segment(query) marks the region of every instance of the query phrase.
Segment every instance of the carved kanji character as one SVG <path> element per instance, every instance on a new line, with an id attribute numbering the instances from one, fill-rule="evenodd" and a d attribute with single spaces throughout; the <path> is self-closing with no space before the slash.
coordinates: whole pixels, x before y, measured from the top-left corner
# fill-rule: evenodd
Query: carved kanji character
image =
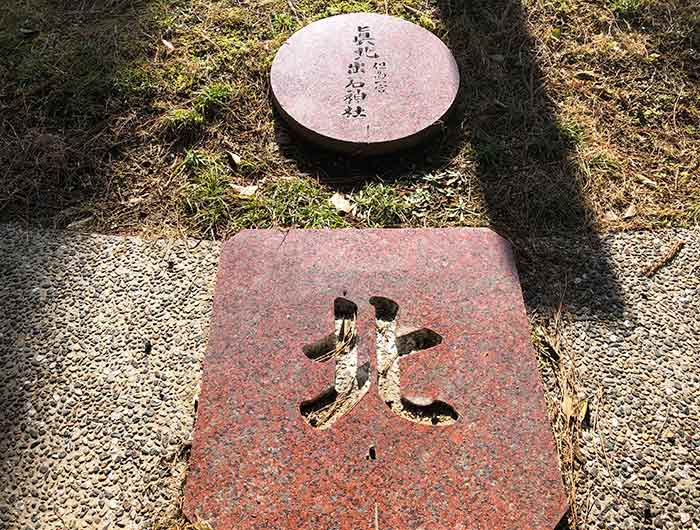
<path id="1" fill-rule="evenodd" d="M 352 302 L 343 298 L 337 298 L 334 303 L 335 332 L 303 349 L 307 357 L 320 362 L 334 358 L 336 362 L 334 384 L 313 399 L 301 403 L 300 412 L 310 426 L 321 429 L 326 429 L 357 405 L 367 392 L 371 383 L 369 378 L 370 366 L 369 361 L 358 368 L 357 348 L 359 343 L 356 324 L 357 306 Z M 432 425 L 453 423 L 459 416 L 449 404 L 439 400 L 409 399 L 401 394 L 400 359 L 414 352 L 431 348 L 442 342 L 442 337 L 432 330 L 424 328 L 399 336 L 396 330 L 399 305 L 386 297 L 371 297 L 369 303 L 375 307 L 376 323 L 377 382 L 379 395 L 393 413 L 407 420 L 418 423 Z"/>
<path id="2" fill-rule="evenodd" d="M 364 81 L 355 81 L 354 79 L 350 78 L 349 77 L 348 82 L 345 86 L 346 89 L 351 88 L 355 89 L 364 87 L 365 85 Z"/>
<path id="3" fill-rule="evenodd" d="M 348 65 L 348 75 L 351 75 L 361 73 L 365 73 L 365 63 L 363 62 L 354 61 Z"/>

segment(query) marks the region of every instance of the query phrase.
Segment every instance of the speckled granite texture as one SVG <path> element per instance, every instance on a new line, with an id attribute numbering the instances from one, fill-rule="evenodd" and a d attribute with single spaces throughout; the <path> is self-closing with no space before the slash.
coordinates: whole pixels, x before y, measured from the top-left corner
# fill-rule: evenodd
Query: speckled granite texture
<path id="1" fill-rule="evenodd" d="M 375 13 L 352 13 L 329 17 L 311 23 L 294 34 L 280 47 L 271 66 L 270 79 L 271 92 L 278 109 L 293 131 L 322 146 L 356 155 L 380 154 L 408 147 L 439 131 L 456 98 L 460 83 L 458 66 L 449 48 L 434 34 L 420 26 L 399 18 Z"/>
<path id="2" fill-rule="evenodd" d="M 209 522 L 219 530 L 260 530 L 272 528 L 339 530 L 363 528 L 424 529 L 552 530 L 567 507 L 520 288 L 508 242 L 487 229 L 419 229 L 415 230 L 244 231 L 225 244 L 216 289 L 213 319 L 185 499 L 185 512 Z M 326 430 L 316 430 L 304 421 L 299 406 L 332 384 L 335 360 L 322 364 L 306 358 L 302 348 L 333 330 L 333 305 L 337 297 L 356 302 L 360 364 L 369 361 L 369 391 L 353 409 Z M 429 328 L 444 337 L 441 343 L 429 349 L 406 354 L 401 359 L 401 395 L 443 400 L 460 413 L 452 425 L 417 424 L 395 414 L 379 395 L 375 350 L 379 350 L 373 297 L 386 297 L 399 304 L 398 323 L 408 331 Z"/>

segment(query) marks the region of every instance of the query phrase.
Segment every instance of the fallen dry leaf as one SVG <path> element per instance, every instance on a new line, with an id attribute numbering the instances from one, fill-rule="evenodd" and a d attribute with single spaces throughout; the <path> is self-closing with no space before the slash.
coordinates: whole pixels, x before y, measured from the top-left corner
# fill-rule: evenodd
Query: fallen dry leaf
<path id="1" fill-rule="evenodd" d="M 575 415 L 576 401 L 571 395 L 567 393 L 563 396 L 562 405 L 562 410 L 565 415 L 570 419 Z"/>
<path id="2" fill-rule="evenodd" d="M 636 206 L 632 203 L 625 211 L 622 215 L 623 219 L 628 219 L 634 217 L 637 213 Z"/>
<path id="3" fill-rule="evenodd" d="M 614 211 L 610 210 L 604 214 L 604 219 L 607 221 L 615 221 L 619 220 L 619 217 Z"/>
<path id="4" fill-rule="evenodd" d="M 173 52 L 175 48 L 173 44 L 169 41 L 163 38 L 161 40 L 163 44 L 169 52 Z"/>
<path id="5" fill-rule="evenodd" d="M 588 410 L 588 404 L 587 400 L 582 400 L 579 404 L 578 418 L 577 418 L 579 423 L 581 423 L 585 420 Z"/>
<path id="6" fill-rule="evenodd" d="M 652 188 L 656 188 L 658 186 L 656 182 L 640 174 L 636 174 L 635 177 L 639 182 L 647 186 Z"/>
<path id="7" fill-rule="evenodd" d="M 350 213 L 353 208 L 351 202 L 346 198 L 344 194 L 337 192 L 330 198 L 330 203 L 339 211 L 346 213 Z"/>
<path id="8" fill-rule="evenodd" d="M 231 186 L 234 191 L 239 195 L 244 196 L 252 196 L 256 194 L 258 187 L 257 185 L 251 185 L 247 186 L 235 185 L 235 184 Z"/>

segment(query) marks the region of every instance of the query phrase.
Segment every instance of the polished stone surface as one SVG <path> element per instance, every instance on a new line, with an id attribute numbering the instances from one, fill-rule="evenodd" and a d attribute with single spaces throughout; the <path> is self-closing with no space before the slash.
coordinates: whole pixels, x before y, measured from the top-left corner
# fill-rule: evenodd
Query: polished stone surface
<path id="1" fill-rule="evenodd" d="M 433 230 L 244 231 L 225 244 L 220 265 L 184 509 L 191 518 L 206 520 L 218 530 L 283 529 L 352 530 L 359 528 L 416 529 L 553 529 L 564 512 L 566 503 L 517 275 L 508 242 L 486 229 L 437 229 Z M 369 366 L 369 379 L 359 368 L 354 379 L 339 379 L 334 364 L 347 366 L 348 356 L 319 362 L 313 347 L 332 337 L 334 315 L 351 315 L 352 302 L 357 305 L 356 335 L 344 353 L 356 347 L 358 365 Z M 366 389 L 353 408 L 343 411 L 327 429 L 315 428 L 301 412 L 307 403 L 334 382 L 345 384 Z M 394 322 L 400 359 L 402 404 L 417 414 L 413 421 L 401 413 L 400 406 L 385 403 L 387 368 L 376 360 L 387 347 L 392 330 L 386 322 Z M 456 421 L 441 407 L 433 417 L 421 417 L 421 408 L 429 411 L 431 399 L 454 408 Z M 392 306 L 376 296 L 398 303 L 398 315 L 392 314 Z"/>
<path id="2" fill-rule="evenodd" d="M 370 13 L 354 13 L 330 17 L 310 24 L 293 35 L 278 51 L 271 68 L 271 89 L 276 106 L 291 128 L 308 139 L 325 147 L 354 154 L 379 154 L 410 146 L 438 131 L 443 120 L 454 102 L 459 86 L 459 71 L 451 52 L 439 38 L 419 26 L 395 17 Z"/>

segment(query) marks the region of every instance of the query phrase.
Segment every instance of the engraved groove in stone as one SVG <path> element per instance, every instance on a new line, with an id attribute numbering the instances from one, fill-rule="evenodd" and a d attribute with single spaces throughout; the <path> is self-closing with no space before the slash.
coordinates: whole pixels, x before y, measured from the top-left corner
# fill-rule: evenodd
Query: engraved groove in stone
<path id="1" fill-rule="evenodd" d="M 419 398 L 410 399 L 401 395 L 400 380 L 400 358 L 416 351 L 428 349 L 442 342 L 442 337 L 434 331 L 425 328 L 397 337 L 396 329 L 399 307 L 393 300 L 383 297 L 372 297 L 369 302 L 375 307 L 376 317 L 376 347 L 378 370 L 378 386 L 380 396 L 393 412 L 406 420 L 425 425 L 449 425 L 457 421 L 459 414 L 450 404 L 440 400 L 426 400 Z"/>
<path id="2" fill-rule="evenodd" d="M 310 359 L 320 363 L 335 358 L 335 370 L 334 383 L 314 398 L 302 402 L 299 407 L 300 413 L 309 425 L 318 429 L 326 429 L 355 407 L 368 391 L 371 384 L 370 377 L 371 366 L 369 361 L 358 367 L 357 305 L 350 301 L 339 297 L 334 300 L 334 314 L 335 332 L 303 347 L 303 352 Z M 398 336 L 396 331 L 399 305 L 389 298 L 374 296 L 368 301 L 375 307 L 376 325 L 377 382 L 380 396 L 393 413 L 409 421 L 426 425 L 450 425 L 460 417 L 453 407 L 444 401 L 419 398 L 409 399 L 401 394 L 400 382 L 400 359 L 409 354 L 434 347 L 442 342 L 442 337 L 431 329 L 423 328 Z"/>
<path id="3" fill-rule="evenodd" d="M 311 426 L 318 429 L 327 429 L 341 417 L 354 408 L 369 390 L 370 384 L 370 363 L 368 362 L 359 367 L 357 351 L 359 340 L 356 327 L 357 307 L 353 302 L 339 297 L 334 300 L 334 315 L 335 331 L 333 335 L 333 346 L 328 336 L 302 348 L 306 356 L 321 363 L 335 357 L 335 372 L 334 383 L 314 398 L 301 403 L 299 409 L 306 422 Z"/>

